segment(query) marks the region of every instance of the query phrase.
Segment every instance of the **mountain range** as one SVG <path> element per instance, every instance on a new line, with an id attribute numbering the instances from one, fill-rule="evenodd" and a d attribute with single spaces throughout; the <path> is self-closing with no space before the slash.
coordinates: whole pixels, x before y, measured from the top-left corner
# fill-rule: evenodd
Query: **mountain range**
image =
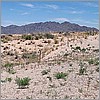
<path id="1" fill-rule="evenodd" d="M 16 34 L 14 33 L 20 34 L 29 33 L 44 32 L 76 32 L 91 31 L 98 31 L 98 29 L 93 27 L 81 26 L 77 24 L 68 22 L 66 21 L 62 23 L 57 22 L 53 22 L 49 21 L 50 22 L 45 22 L 33 23 L 25 25 L 19 26 L 15 25 L 11 25 L 4 27 L 5 26 L 1 26 L 1 33 L 4 34 Z"/>

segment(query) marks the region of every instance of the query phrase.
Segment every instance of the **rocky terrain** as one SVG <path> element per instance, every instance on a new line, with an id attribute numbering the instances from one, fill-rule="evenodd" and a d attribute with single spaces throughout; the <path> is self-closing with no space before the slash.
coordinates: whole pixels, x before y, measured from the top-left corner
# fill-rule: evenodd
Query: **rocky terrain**
<path id="1" fill-rule="evenodd" d="M 1 70 L 1 99 L 98 99 L 99 97 L 99 33 L 93 31 L 92 33 L 90 32 L 76 32 L 67 34 L 65 33 L 59 34 L 61 33 L 57 33 L 33 34 L 2 34 L 1 37 L 1 59 L 2 63 Z"/>

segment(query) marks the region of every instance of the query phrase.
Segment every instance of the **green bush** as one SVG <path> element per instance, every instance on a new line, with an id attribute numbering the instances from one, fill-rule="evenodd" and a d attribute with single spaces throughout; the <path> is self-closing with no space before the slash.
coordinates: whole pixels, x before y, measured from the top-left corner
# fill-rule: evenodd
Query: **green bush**
<path id="1" fill-rule="evenodd" d="M 7 63 L 3 66 L 7 69 L 5 70 L 11 74 L 15 74 L 16 73 L 13 69 L 13 65 L 15 64 L 11 63 L 7 62 L 9 63 Z"/>
<path id="2" fill-rule="evenodd" d="M 18 85 L 20 89 L 23 89 L 27 87 L 24 87 L 29 85 L 29 82 L 31 79 L 27 77 L 23 78 L 16 78 L 16 80 L 15 80 L 17 85 Z"/>
<path id="3" fill-rule="evenodd" d="M 32 35 L 22 35 L 22 39 L 28 40 L 32 40 L 33 39 Z"/>
<path id="4" fill-rule="evenodd" d="M 79 75 L 84 75 L 86 72 L 86 68 L 81 66 L 79 70 Z"/>
<path id="5" fill-rule="evenodd" d="M 88 64 L 89 62 L 89 66 L 90 65 L 94 63 L 94 60 L 93 59 L 89 59 Z"/>
<path id="6" fill-rule="evenodd" d="M 59 72 L 55 74 L 55 77 L 58 79 L 66 79 L 65 76 L 66 78 L 67 74 L 62 72 Z"/>
<path id="7" fill-rule="evenodd" d="M 97 58 L 93 59 L 89 59 L 88 64 L 89 62 L 89 65 L 93 64 L 94 65 L 99 65 L 99 59 Z"/>
<path id="8" fill-rule="evenodd" d="M 7 81 L 11 82 L 12 80 L 12 78 L 6 78 L 6 82 Z"/>
<path id="9" fill-rule="evenodd" d="M 9 63 L 9 62 L 5 64 L 4 67 L 9 68 L 7 67 L 12 67 L 13 65 L 13 63 Z"/>
<path id="10" fill-rule="evenodd" d="M 54 37 L 54 35 L 47 33 L 44 35 L 47 39 L 53 39 Z"/>

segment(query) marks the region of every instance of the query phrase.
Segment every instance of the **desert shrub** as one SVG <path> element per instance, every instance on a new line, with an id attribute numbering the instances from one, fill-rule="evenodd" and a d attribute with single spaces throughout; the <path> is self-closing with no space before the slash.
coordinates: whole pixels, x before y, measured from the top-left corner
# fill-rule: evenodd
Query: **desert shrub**
<path id="1" fill-rule="evenodd" d="M 98 68 L 97 66 L 96 71 L 99 72 L 99 67 Z"/>
<path id="2" fill-rule="evenodd" d="M 39 44 L 36 46 L 43 47 L 43 45 L 41 44 Z"/>
<path id="3" fill-rule="evenodd" d="M 94 60 L 93 59 L 89 59 L 88 61 L 89 65 L 93 64 L 94 62 Z"/>
<path id="4" fill-rule="evenodd" d="M 51 40 L 48 40 L 48 44 L 52 43 L 51 42 Z"/>
<path id="5" fill-rule="evenodd" d="M 44 70 L 41 72 L 42 74 L 43 75 L 49 74 L 47 73 L 51 71 L 48 70 Z"/>
<path id="6" fill-rule="evenodd" d="M 8 43 L 8 41 L 11 41 L 11 37 L 7 36 L 1 36 L 1 41 L 4 43 Z"/>
<path id="7" fill-rule="evenodd" d="M 8 72 L 11 74 L 15 74 L 16 72 L 12 69 Z"/>
<path id="8" fill-rule="evenodd" d="M 94 58 L 96 59 L 89 59 L 88 61 L 89 65 L 93 64 L 94 65 L 99 65 L 99 58 Z"/>
<path id="9" fill-rule="evenodd" d="M 54 39 L 54 44 L 58 44 L 60 42 L 56 39 Z"/>
<path id="10" fill-rule="evenodd" d="M 15 81 L 17 85 L 18 85 L 20 89 L 23 89 L 27 87 L 24 87 L 29 85 L 29 82 L 31 79 L 27 77 L 23 78 L 16 78 Z"/>
<path id="11" fill-rule="evenodd" d="M 43 36 L 46 37 L 48 39 L 53 39 L 54 37 L 54 35 L 47 33 Z"/>
<path id="12" fill-rule="evenodd" d="M 59 72 L 55 74 L 55 77 L 58 79 L 66 79 L 67 74 L 62 72 Z"/>
<path id="13" fill-rule="evenodd" d="M 99 58 L 95 58 L 94 61 L 94 65 L 99 65 Z"/>
<path id="14" fill-rule="evenodd" d="M 8 50 L 7 55 L 14 56 L 14 52 L 13 54 L 10 50 L 9 52 Z"/>
<path id="15" fill-rule="evenodd" d="M 84 75 L 86 72 L 87 67 L 86 63 L 85 63 L 81 61 L 80 60 L 79 67 L 80 67 L 79 71 L 79 75 Z"/>
<path id="16" fill-rule="evenodd" d="M 59 61 L 57 61 L 57 64 L 60 65 L 62 63 Z"/>
<path id="17" fill-rule="evenodd" d="M 6 78 L 6 82 L 7 81 L 11 82 L 12 80 L 12 78 Z"/>
<path id="18" fill-rule="evenodd" d="M 80 66 L 79 73 L 79 75 L 84 75 L 86 72 L 86 68 L 82 66 Z"/>
<path id="19" fill-rule="evenodd" d="M 12 67 L 13 65 L 13 63 L 11 63 L 8 62 L 3 66 L 7 68 L 9 67 Z"/>
<path id="20" fill-rule="evenodd" d="M 43 43 L 47 43 L 49 42 L 45 40 Z"/>
<path id="21" fill-rule="evenodd" d="M 95 61 L 94 64 L 95 65 L 99 65 L 99 61 Z"/>
<path id="22" fill-rule="evenodd" d="M 32 99 L 32 97 L 26 96 L 26 99 Z"/>
<path id="23" fill-rule="evenodd" d="M 31 52 L 33 53 L 24 53 L 22 54 L 22 58 L 29 58 L 34 59 L 36 56 L 36 52 Z"/>
<path id="24" fill-rule="evenodd" d="M 70 54 L 67 53 L 65 53 L 64 56 L 66 57 Z"/>
<path id="25" fill-rule="evenodd" d="M 86 35 L 90 35 L 90 32 L 85 32 Z"/>
<path id="26" fill-rule="evenodd" d="M 5 80 L 1 80 L 0 79 L 1 83 L 5 83 L 7 81 Z"/>
<path id="27" fill-rule="evenodd" d="M 8 43 L 8 41 L 4 39 L 1 39 L 1 42 L 6 43 Z"/>
<path id="28" fill-rule="evenodd" d="M 79 91 L 78 92 L 82 93 L 83 92 L 82 88 L 77 90 Z"/>
<path id="29" fill-rule="evenodd" d="M 99 52 L 99 49 L 94 49 L 93 52 Z"/>
<path id="30" fill-rule="evenodd" d="M 78 50 L 81 50 L 80 46 L 78 46 L 74 49 Z"/>
<path id="31" fill-rule="evenodd" d="M 81 51 L 84 52 L 87 50 L 84 48 L 82 48 Z"/>
<path id="32" fill-rule="evenodd" d="M 33 39 L 32 35 L 22 35 L 22 39 L 28 40 L 32 40 Z"/>
<path id="33" fill-rule="evenodd" d="M 13 69 L 14 64 L 12 63 L 8 63 L 10 62 L 7 63 L 3 66 L 7 69 L 5 70 L 11 74 L 15 74 L 16 73 Z"/>
<path id="34" fill-rule="evenodd" d="M 50 80 L 48 81 L 52 81 L 52 77 L 48 76 L 46 77 Z"/>
<path id="35" fill-rule="evenodd" d="M 36 34 L 35 39 L 35 40 L 39 40 L 39 38 Z"/>

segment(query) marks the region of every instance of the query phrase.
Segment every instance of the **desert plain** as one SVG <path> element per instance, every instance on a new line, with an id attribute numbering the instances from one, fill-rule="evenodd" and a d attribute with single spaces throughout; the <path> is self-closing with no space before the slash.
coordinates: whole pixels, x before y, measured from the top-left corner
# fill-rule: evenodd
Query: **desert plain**
<path id="1" fill-rule="evenodd" d="M 41 34 L 43 33 L 35 34 L 2 34 L 1 37 L 1 89 L 1 99 L 98 99 L 99 97 L 99 33 L 97 32 L 78 32 L 62 33 L 58 33 L 54 32 L 56 33 L 49 33 Z M 19 78 L 22 79 L 26 77 L 29 78 L 29 82 L 27 85 L 21 86 L 23 84 L 18 84 L 18 81 L 15 80 Z"/>

